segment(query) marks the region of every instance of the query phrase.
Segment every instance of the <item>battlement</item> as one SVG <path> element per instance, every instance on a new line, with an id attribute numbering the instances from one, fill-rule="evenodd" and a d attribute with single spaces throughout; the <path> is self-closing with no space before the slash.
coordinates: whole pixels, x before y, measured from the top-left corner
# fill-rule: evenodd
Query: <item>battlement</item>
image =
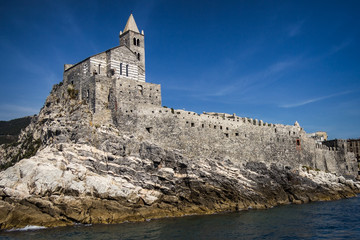
<path id="1" fill-rule="evenodd" d="M 290 166 L 304 165 L 323 170 L 351 176 L 357 174 L 356 162 L 353 155 L 336 146 L 327 146 L 320 144 L 303 130 L 297 122 L 293 125 L 288 125 L 269 123 L 256 119 L 226 113 L 206 112 L 199 114 L 195 112 L 162 107 L 161 85 L 145 82 L 144 35 L 138 31 L 136 24 L 131 15 L 123 32 L 120 33 L 120 45 L 111 49 L 88 58 L 75 65 L 64 65 L 64 86 L 74 88 L 78 94 L 78 98 L 89 104 L 89 108 L 94 114 L 94 121 L 100 124 L 110 123 L 114 125 L 123 133 L 143 141 L 149 141 L 158 145 L 165 149 L 176 149 L 192 159 L 207 158 L 230 159 L 235 162 L 242 163 L 250 161 L 256 161 L 268 163 L 279 163 Z"/>

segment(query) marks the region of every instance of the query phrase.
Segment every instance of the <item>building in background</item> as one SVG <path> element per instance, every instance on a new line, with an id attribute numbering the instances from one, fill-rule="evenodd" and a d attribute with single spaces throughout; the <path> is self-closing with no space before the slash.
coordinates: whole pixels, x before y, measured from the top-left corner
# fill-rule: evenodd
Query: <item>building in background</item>
<path id="1" fill-rule="evenodd" d="M 323 143 L 321 142 L 327 141 L 328 136 L 326 132 L 320 131 L 313 133 L 308 133 L 307 136 L 312 138 L 315 139 L 316 143 L 321 144 Z"/>

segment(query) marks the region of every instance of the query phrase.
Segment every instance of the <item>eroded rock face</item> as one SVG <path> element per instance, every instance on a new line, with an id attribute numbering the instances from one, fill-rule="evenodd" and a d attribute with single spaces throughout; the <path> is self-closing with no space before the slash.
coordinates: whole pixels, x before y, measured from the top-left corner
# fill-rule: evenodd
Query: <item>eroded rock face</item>
<path id="1" fill-rule="evenodd" d="M 250 208 L 266 208 L 281 204 L 337 199 L 354 196 L 360 186 L 352 181 L 325 172 L 302 169 L 291 169 L 273 164 L 268 166 L 263 163 L 250 162 L 243 166 L 238 166 L 229 161 L 204 159 L 199 161 L 192 161 L 172 151 L 166 151 L 146 143 L 141 143 L 139 156 L 118 156 L 88 145 L 70 144 L 52 145 L 45 148 L 32 158 L 22 160 L 14 166 L 0 173 L 0 223 L 2 229 L 21 227 L 28 225 L 59 226 L 77 223 L 114 223 L 126 221 L 135 221 L 168 216 L 180 216 L 186 214 L 204 214 L 222 211 L 233 211 Z"/>
<path id="2" fill-rule="evenodd" d="M 23 159 L 0 173 L 0 229 L 6 229 L 23 227 L 27 225 L 56 226 L 70 225 L 76 223 L 117 223 L 125 221 L 137 221 L 168 216 L 181 216 L 187 214 L 205 214 L 223 211 L 234 211 L 252 208 L 266 208 L 281 204 L 296 203 L 305 203 L 311 201 L 330 200 L 353 196 L 360 191 L 360 185 L 350 180 L 320 171 L 315 171 L 300 166 L 296 168 L 273 163 L 257 162 L 235 162 L 228 159 L 205 158 L 201 156 L 189 158 L 177 149 L 166 149 L 153 143 L 124 134 L 110 123 L 99 125 L 93 123 L 92 115 L 86 105 L 68 97 L 61 87 L 56 86 L 36 120 L 24 131 L 19 141 L 28 136 L 42 144 L 34 157 Z M 8 155 L 1 153 L 2 162 L 8 161 Z"/>

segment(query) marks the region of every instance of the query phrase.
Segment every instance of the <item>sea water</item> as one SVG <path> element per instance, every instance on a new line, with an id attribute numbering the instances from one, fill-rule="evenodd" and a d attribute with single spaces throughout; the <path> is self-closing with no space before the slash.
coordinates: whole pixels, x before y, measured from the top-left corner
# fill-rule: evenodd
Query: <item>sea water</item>
<path id="1" fill-rule="evenodd" d="M 84 239 L 162 239 L 256 239 L 360 239 L 360 196 L 354 198 L 328 202 L 318 202 L 300 205 L 287 205 L 265 210 L 248 210 L 235 213 L 225 213 L 212 215 L 198 216 L 190 216 L 178 218 L 168 218 L 135 223 L 128 223 L 109 225 L 78 225 L 70 227 L 61 227 L 49 229 L 42 229 L 36 230 L 32 226 L 26 231 L 16 231 L 0 232 L 0 239 L 59 239 L 64 240 L 69 239 L 73 240 Z"/>

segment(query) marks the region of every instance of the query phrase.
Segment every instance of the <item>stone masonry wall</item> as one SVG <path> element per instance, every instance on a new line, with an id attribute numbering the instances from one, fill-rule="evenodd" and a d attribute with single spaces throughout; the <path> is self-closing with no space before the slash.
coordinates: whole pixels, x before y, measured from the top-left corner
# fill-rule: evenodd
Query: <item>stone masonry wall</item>
<path id="1" fill-rule="evenodd" d="M 120 46 L 126 46 L 135 53 L 139 53 L 140 54 L 139 57 L 140 65 L 139 63 L 140 68 L 144 70 L 145 72 L 145 48 L 144 35 L 142 34 L 131 31 L 127 31 L 129 32 L 123 33 L 120 37 Z M 135 37 L 136 42 L 137 44 L 137 39 L 139 44 L 139 45 L 133 43 Z"/>
<path id="2" fill-rule="evenodd" d="M 279 163 L 290 166 L 302 165 L 347 176 L 354 177 L 356 173 L 356 163 L 353 156 L 340 151 L 321 147 L 312 139 L 306 137 L 306 133 L 299 127 L 279 124 L 265 124 L 260 121 L 235 116 L 231 118 L 227 117 L 224 118 L 180 110 L 173 110 L 157 106 L 146 106 L 142 104 L 129 104 L 126 109 L 118 109 L 116 116 L 117 127 L 122 131 L 134 136 L 141 140 L 153 142 L 165 148 L 177 149 L 187 156 L 195 159 L 199 157 L 206 158 L 216 158 L 240 162 L 257 161 L 272 163 Z"/>
<path id="3" fill-rule="evenodd" d="M 108 66 L 108 71 L 114 70 L 112 76 L 141 81 L 145 81 L 145 72 L 139 67 L 140 63 L 137 59 L 135 55 L 130 49 L 125 46 L 121 47 L 116 47 L 107 51 L 106 53 L 107 55 Z M 128 66 L 128 73 L 126 76 L 126 66 Z"/>
<path id="4" fill-rule="evenodd" d="M 335 148 L 319 145 L 311 138 L 306 137 L 306 133 L 301 127 L 278 124 L 268 124 L 260 120 L 239 117 L 235 115 L 223 114 L 199 114 L 192 112 L 161 107 L 161 90 L 159 85 L 122 78 L 94 75 L 82 81 L 80 89 L 89 88 L 90 93 L 88 98 L 82 93 L 82 100 L 86 99 L 94 115 L 94 121 L 99 124 L 112 123 L 123 133 L 137 138 L 142 141 L 148 141 L 157 144 L 166 149 L 176 149 L 185 155 L 193 159 L 202 158 L 231 160 L 242 163 L 250 161 L 256 161 L 270 163 L 278 163 L 290 166 L 297 166 L 302 165 L 351 177 L 357 176 L 356 160 L 353 154 Z M 81 66 L 73 70 L 68 76 L 76 75 L 76 69 L 80 72 Z M 76 87 L 77 82 L 73 82 Z"/>

